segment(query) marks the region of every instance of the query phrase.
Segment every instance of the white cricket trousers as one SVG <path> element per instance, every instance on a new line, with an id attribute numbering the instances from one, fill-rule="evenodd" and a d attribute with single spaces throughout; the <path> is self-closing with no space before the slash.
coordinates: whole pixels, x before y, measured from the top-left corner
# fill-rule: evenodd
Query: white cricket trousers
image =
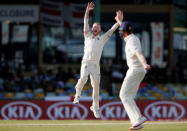
<path id="1" fill-rule="evenodd" d="M 139 86 L 145 75 L 145 73 L 144 68 L 140 68 L 142 67 L 138 68 L 129 68 L 127 72 L 123 82 L 122 85 L 120 92 L 120 98 L 128 115 L 129 118 L 132 125 L 140 119 L 142 115 L 141 114 L 139 109 L 136 104 L 134 99 L 137 93 Z"/>
<path id="2" fill-rule="evenodd" d="M 99 110 L 99 94 L 100 78 L 100 68 L 99 63 L 97 63 L 94 61 L 82 60 L 80 75 L 80 78 L 77 83 L 75 87 L 76 89 L 76 95 L 74 96 L 81 96 L 81 92 L 84 86 L 88 79 L 88 75 L 90 75 L 91 84 L 93 89 L 93 93 L 92 96 L 93 100 L 92 105 L 95 110 Z"/>

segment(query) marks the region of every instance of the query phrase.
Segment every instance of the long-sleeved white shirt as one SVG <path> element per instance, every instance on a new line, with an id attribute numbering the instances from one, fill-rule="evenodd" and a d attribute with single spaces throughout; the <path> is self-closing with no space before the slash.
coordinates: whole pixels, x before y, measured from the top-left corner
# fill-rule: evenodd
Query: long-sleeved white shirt
<path id="1" fill-rule="evenodd" d="M 104 45 L 111 36 L 114 31 L 118 28 L 119 24 L 117 23 L 113 25 L 111 29 L 106 32 L 105 34 L 101 35 L 99 35 L 93 38 L 93 34 L 89 32 L 89 34 L 85 36 L 85 40 L 84 43 L 85 43 L 84 48 L 84 53 L 83 60 L 87 60 L 94 61 L 97 63 L 99 63 L 101 56 Z"/>
<path id="2" fill-rule="evenodd" d="M 129 68 L 134 68 L 143 67 L 143 66 L 140 61 L 136 55 L 136 51 L 140 51 L 142 50 L 141 47 L 140 41 L 138 37 L 133 34 L 130 35 L 124 38 L 125 42 L 126 42 L 125 49 L 127 64 Z"/>

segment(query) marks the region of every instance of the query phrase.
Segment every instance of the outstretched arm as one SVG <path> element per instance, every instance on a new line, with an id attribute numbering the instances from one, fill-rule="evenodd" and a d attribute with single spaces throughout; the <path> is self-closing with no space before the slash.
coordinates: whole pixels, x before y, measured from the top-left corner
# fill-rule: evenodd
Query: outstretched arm
<path id="1" fill-rule="evenodd" d="M 143 51 L 136 51 L 136 54 L 138 58 L 142 64 L 144 68 L 145 72 L 146 71 L 152 68 L 151 67 L 151 66 L 147 64 L 146 60 L 142 52 Z"/>
<path id="2" fill-rule="evenodd" d="M 116 16 L 115 19 L 117 23 L 114 24 L 111 29 L 107 31 L 104 35 L 104 42 L 105 44 L 107 40 L 111 37 L 113 33 L 119 26 L 122 22 L 123 18 L 123 12 L 119 10 L 116 12 Z"/>
<path id="3" fill-rule="evenodd" d="M 92 2 L 90 3 L 88 3 L 87 7 L 84 18 L 84 36 L 87 36 L 89 33 L 89 26 L 88 22 L 89 18 L 89 12 L 94 9 L 94 3 Z"/>

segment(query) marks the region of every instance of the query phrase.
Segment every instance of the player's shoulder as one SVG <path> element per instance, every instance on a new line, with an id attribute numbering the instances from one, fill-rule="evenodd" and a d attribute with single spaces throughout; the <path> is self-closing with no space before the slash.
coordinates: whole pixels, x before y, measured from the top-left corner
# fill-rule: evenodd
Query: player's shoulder
<path id="1" fill-rule="evenodd" d="M 90 38 L 91 37 L 91 33 L 89 31 L 88 34 L 84 35 L 85 39 Z"/>
<path id="2" fill-rule="evenodd" d="M 135 35 L 133 33 L 131 38 L 135 40 L 139 40 L 139 38 Z"/>
<path id="3" fill-rule="evenodd" d="M 131 40 L 134 42 L 138 42 L 139 44 L 140 40 L 139 37 L 135 36 L 137 35 L 132 34 Z"/>
<path id="4" fill-rule="evenodd" d="M 101 38 L 103 38 L 106 34 L 107 36 L 107 32 L 102 32 L 97 35 Z"/>
<path id="5" fill-rule="evenodd" d="M 127 38 L 129 43 L 134 42 L 137 40 L 136 36 L 133 34 L 132 34 Z"/>

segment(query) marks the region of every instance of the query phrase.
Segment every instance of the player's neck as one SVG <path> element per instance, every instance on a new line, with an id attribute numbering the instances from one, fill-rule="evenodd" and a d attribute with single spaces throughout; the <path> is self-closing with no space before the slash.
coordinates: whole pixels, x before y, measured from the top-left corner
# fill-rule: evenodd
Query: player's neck
<path id="1" fill-rule="evenodd" d="M 99 35 L 97 34 L 93 34 L 92 37 L 93 38 L 97 37 Z"/>
<path id="2" fill-rule="evenodd" d="M 129 35 L 126 33 L 124 33 L 123 36 L 125 38 Z"/>
<path id="3" fill-rule="evenodd" d="M 125 38 L 129 36 L 130 35 L 132 34 L 130 33 L 131 34 L 127 33 L 124 33 L 123 36 Z"/>

